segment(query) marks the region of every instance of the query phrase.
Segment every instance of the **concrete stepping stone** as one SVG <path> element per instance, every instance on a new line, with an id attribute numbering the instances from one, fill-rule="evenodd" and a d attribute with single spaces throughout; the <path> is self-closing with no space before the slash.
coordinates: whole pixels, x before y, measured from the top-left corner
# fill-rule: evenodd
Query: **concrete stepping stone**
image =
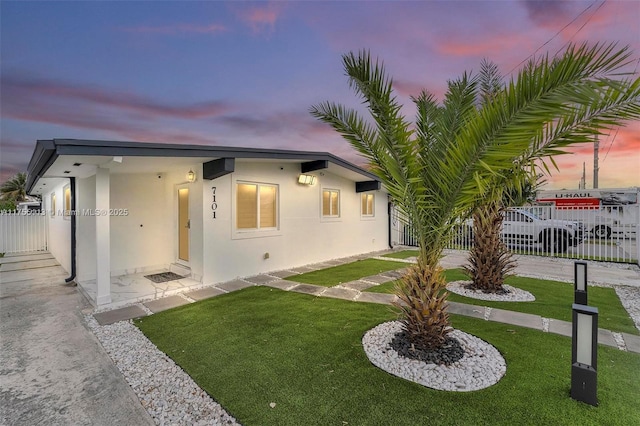
<path id="1" fill-rule="evenodd" d="M 640 336 L 628 334 L 629 333 L 621 333 L 626 345 L 628 351 L 638 353 L 640 353 Z"/>
<path id="2" fill-rule="evenodd" d="M 376 274 L 378 275 L 369 276 L 362 278 L 360 280 L 373 282 L 379 284 L 385 283 L 393 280 L 394 279 L 389 277 L 381 274 Z"/>
<path id="3" fill-rule="evenodd" d="M 294 287 L 289 290 L 290 291 L 307 294 L 312 295 L 317 295 L 325 290 L 327 287 L 318 286 L 307 284 L 298 284 L 298 285 Z"/>
<path id="4" fill-rule="evenodd" d="M 179 296 L 175 295 L 143 303 L 146 307 L 154 313 L 156 313 L 187 304 L 191 303 Z"/>
<path id="5" fill-rule="evenodd" d="M 297 275 L 299 275 L 300 274 L 289 270 L 283 270 L 281 271 L 270 272 L 269 275 L 283 279 L 286 278 Z"/>
<path id="6" fill-rule="evenodd" d="M 482 319 L 484 319 L 485 313 L 485 307 L 483 306 L 470 305 L 456 302 L 448 302 L 448 312 L 454 314 L 455 314 Z"/>
<path id="7" fill-rule="evenodd" d="M 299 284 L 295 282 L 284 280 L 274 280 L 276 281 L 271 281 L 264 284 L 262 285 L 275 288 L 283 290 L 287 290 L 290 288 Z"/>
<path id="8" fill-rule="evenodd" d="M 224 282 L 226 283 L 217 284 L 216 287 L 220 288 L 228 292 L 231 292 L 243 289 L 249 287 L 253 286 L 254 284 L 241 280 L 233 280 L 235 281 Z"/>
<path id="9" fill-rule="evenodd" d="M 213 287 L 210 287 L 196 290 L 185 293 L 185 296 L 197 301 L 206 299 L 220 295 L 226 293 L 219 288 Z"/>
<path id="10" fill-rule="evenodd" d="M 614 337 L 612 332 L 608 330 L 599 328 L 598 331 L 598 344 L 600 344 L 613 347 L 618 347 L 618 345 Z"/>
<path id="11" fill-rule="evenodd" d="M 522 313 L 493 308 L 488 319 L 490 321 L 500 322 L 534 329 L 543 330 L 542 320 L 541 316 L 537 315 Z"/>
<path id="12" fill-rule="evenodd" d="M 347 300 L 353 300 L 358 293 L 357 291 L 343 288 L 332 287 L 327 289 L 326 291 L 321 294 L 322 297 L 326 297 L 342 299 Z"/>
<path id="13" fill-rule="evenodd" d="M 382 304 L 390 304 L 395 300 L 395 295 L 391 294 L 381 293 L 376 293 L 362 292 L 356 300 L 356 301 L 361 302 L 375 303 Z"/>
<path id="14" fill-rule="evenodd" d="M 345 288 L 353 290 L 362 291 L 375 286 L 376 285 L 372 283 L 359 280 L 356 280 L 341 284 L 341 287 L 345 287 Z"/>
<path id="15" fill-rule="evenodd" d="M 570 337 L 572 336 L 572 325 L 570 322 L 554 319 L 549 319 L 549 332 L 552 333 Z"/>
<path id="16" fill-rule="evenodd" d="M 387 271 L 380 274 L 380 275 L 388 277 L 392 279 L 398 279 L 405 275 L 406 273 L 406 268 L 403 268 L 405 269 Z"/>
<path id="17" fill-rule="evenodd" d="M 258 285 L 265 284 L 271 281 L 278 279 L 271 276 L 263 274 L 262 274 L 260 275 L 253 276 L 249 277 L 243 279 L 245 280 Z"/>
<path id="18" fill-rule="evenodd" d="M 93 316 L 100 325 L 109 325 L 118 322 L 138 318 L 146 316 L 147 312 L 139 305 L 133 305 L 126 307 L 112 310 L 94 314 Z"/>

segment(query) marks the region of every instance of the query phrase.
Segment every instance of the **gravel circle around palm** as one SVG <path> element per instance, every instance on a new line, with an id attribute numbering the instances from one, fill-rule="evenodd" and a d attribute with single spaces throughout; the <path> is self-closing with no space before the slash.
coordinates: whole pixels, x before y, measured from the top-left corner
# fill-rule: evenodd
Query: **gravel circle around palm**
<path id="1" fill-rule="evenodd" d="M 530 292 L 511 286 L 505 284 L 503 287 L 507 292 L 501 294 L 487 293 L 480 290 L 470 289 L 466 287 L 472 283 L 471 281 L 454 281 L 447 284 L 447 290 L 453 293 L 463 296 L 480 300 L 510 302 L 528 302 L 535 301 L 535 296 Z"/>
<path id="2" fill-rule="evenodd" d="M 368 358 L 375 366 L 391 374 L 436 390 L 464 392 L 484 389 L 497 383 L 504 375 L 506 371 L 506 362 L 498 350 L 490 344 L 474 336 L 459 330 L 453 330 L 449 335 L 459 341 L 464 349 L 464 356 L 458 361 L 448 366 L 429 363 L 400 356 L 391 346 L 394 336 L 402 330 L 402 323 L 397 321 L 383 323 L 366 332 L 362 340 L 363 347 Z"/>

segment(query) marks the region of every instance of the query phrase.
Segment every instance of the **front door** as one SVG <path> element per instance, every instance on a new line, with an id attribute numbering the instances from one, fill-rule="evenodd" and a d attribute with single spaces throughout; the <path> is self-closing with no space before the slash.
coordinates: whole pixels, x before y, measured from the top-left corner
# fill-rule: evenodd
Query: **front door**
<path id="1" fill-rule="evenodd" d="M 183 188 L 178 188 L 178 263 L 188 264 L 189 260 L 189 239 L 190 229 L 189 206 L 189 189 L 185 187 Z"/>

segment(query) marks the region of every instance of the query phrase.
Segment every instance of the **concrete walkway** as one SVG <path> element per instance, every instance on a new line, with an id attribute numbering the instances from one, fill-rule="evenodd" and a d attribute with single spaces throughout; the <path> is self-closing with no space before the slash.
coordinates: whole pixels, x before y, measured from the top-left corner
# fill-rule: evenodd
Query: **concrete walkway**
<path id="1" fill-rule="evenodd" d="M 0 260 L 0 425 L 153 425 L 153 421 L 91 331 L 86 327 L 82 311 L 91 307 L 74 287 L 66 286 L 63 280 L 67 275 L 51 255 L 39 253 L 31 255 L 8 255 Z"/>
<path id="2" fill-rule="evenodd" d="M 328 297 L 360 302 L 390 304 L 397 300 L 396 296 L 390 294 L 366 292 L 367 288 L 397 279 L 402 275 L 402 270 L 391 271 L 330 287 L 299 283 L 291 280 L 294 275 L 350 262 L 371 256 L 358 256 L 325 263 L 306 266 L 285 271 L 278 271 L 217 284 L 213 286 L 139 304 L 94 314 L 99 324 L 104 325 L 145 316 L 150 312 L 155 313 L 252 286 L 264 286 L 321 297 Z M 491 321 L 531 328 L 542 331 L 571 337 L 572 327 L 570 322 L 546 318 L 541 316 L 475 305 L 452 302 L 448 305 L 450 313 L 474 317 Z M 565 281 L 573 281 L 573 262 L 554 259 L 523 257 L 519 261 L 519 269 L 515 274 Z M 589 264 L 588 275 L 594 280 L 604 280 L 610 278 L 612 282 L 598 281 L 599 285 L 629 285 L 640 271 L 607 267 L 607 264 Z M 640 336 L 599 329 L 598 343 L 640 354 Z M 464 253 L 450 252 L 443 259 L 442 263 L 445 268 L 460 267 L 466 260 Z M 374 256 L 376 258 L 393 261 L 397 259 Z M 542 260 L 547 262 L 543 267 Z"/>

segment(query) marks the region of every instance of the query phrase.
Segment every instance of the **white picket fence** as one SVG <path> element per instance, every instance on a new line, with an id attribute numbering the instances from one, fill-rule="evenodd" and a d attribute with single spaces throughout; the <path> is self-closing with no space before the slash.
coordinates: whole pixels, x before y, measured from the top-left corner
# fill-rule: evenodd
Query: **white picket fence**
<path id="1" fill-rule="evenodd" d="M 11 253 L 20 253 L 38 251 L 46 251 L 48 248 L 48 218 L 46 213 L 41 213 L 37 211 L 19 211 L 17 212 L 0 212 L 0 253 L 10 254 Z"/>
<path id="2" fill-rule="evenodd" d="M 540 241 L 533 241 L 524 237 L 530 233 L 531 223 L 510 221 L 508 231 L 503 227 L 503 240 L 512 251 L 518 254 L 547 256 L 639 264 L 640 240 L 640 205 L 626 205 L 624 206 L 604 206 L 594 209 L 578 209 L 556 208 L 552 206 L 536 206 L 520 207 L 516 209 L 534 214 L 545 222 L 549 228 L 558 228 L 562 226 L 561 220 L 578 223 L 582 231 L 582 238 L 573 245 L 569 245 L 565 250 L 559 250 L 555 244 L 545 244 Z M 401 215 L 394 211 L 392 215 L 392 239 L 394 244 L 412 246 L 417 245 L 411 226 L 402 220 Z M 468 250 L 473 242 L 471 236 L 471 222 L 460 223 L 448 248 Z M 548 237 L 553 241 L 557 236 L 551 232 Z"/>

